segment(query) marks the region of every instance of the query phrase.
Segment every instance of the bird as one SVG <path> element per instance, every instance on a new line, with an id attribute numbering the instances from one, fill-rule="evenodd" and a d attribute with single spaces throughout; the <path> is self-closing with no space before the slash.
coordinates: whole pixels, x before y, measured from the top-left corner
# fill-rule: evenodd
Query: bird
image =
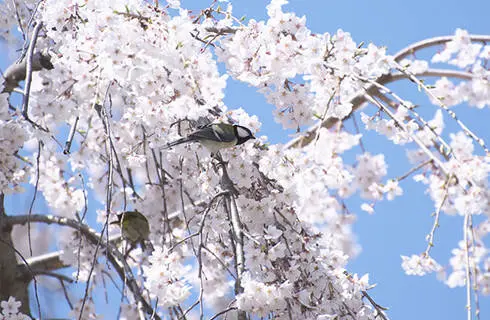
<path id="1" fill-rule="evenodd" d="M 180 144 L 194 142 L 198 142 L 211 152 L 211 156 L 215 156 L 220 150 L 242 144 L 251 139 L 255 139 L 255 138 L 250 129 L 243 126 L 223 123 L 211 123 L 201 127 L 195 131 L 184 137 L 169 143 L 163 149 L 167 149 Z"/>
<path id="2" fill-rule="evenodd" d="M 138 244 L 140 244 L 143 251 L 146 251 L 146 245 L 147 241 L 151 246 L 151 244 L 148 240 L 150 231 L 149 224 L 147 218 L 141 213 L 135 210 L 136 211 L 126 211 L 121 213 L 117 216 L 117 220 L 111 222 L 110 224 L 117 225 L 121 228 L 121 233 L 123 238 L 127 240 L 131 244 L 131 248 L 128 252 Z"/>

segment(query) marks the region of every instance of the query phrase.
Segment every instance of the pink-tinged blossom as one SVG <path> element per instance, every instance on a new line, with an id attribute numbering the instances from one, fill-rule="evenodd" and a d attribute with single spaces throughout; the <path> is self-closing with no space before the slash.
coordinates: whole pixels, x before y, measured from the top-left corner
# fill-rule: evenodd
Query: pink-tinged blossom
<path id="1" fill-rule="evenodd" d="M 436 105 L 442 103 L 447 106 L 452 106 L 457 104 L 461 102 L 462 95 L 458 92 L 460 88 L 457 86 L 446 77 L 441 77 L 443 78 L 437 80 L 434 84 L 434 87 L 430 89 L 432 94 L 430 97 L 432 103 Z"/>
<path id="2" fill-rule="evenodd" d="M 367 204 L 368 203 L 363 203 L 361 206 L 361 210 L 362 210 L 370 214 L 373 214 L 374 212 L 374 210 L 373 205 Z"/>
<path id="3" fill-rule="evenodd" d="M 419 74 L 424 72 L 428 70 L 429 65 L 427 61 L 423 60 L 415 60 L 404 59 L 398 63 L 403 67 L 405 67 L 407 71 L 413 74 Z"/>
<path id="4" fill-rule="evenodd" d="M 434 259 L 429 256 L 424 254 L 420 255 L 413 255 L 409 257 L 401 255 L 402 261 L 402 267 L 407 275 L 413 275 L 422 276 L 428 273 L 436 272 L 440 272 L 442 268 Z"/>
<path id="5" fill-rule="evenodd" d="M 489 294 L 488 287 L 488 278 L 490 274 L 488 271 L 488 250 L 487 250 L 477 232 L 477 237 L 474 238 L 475 246 L 469 246 L 468 251 L 466 249 L 465 241 L 459 241 L 459 247 L 452 250 L 452 256 L 449 261 L 450 265 L 452 269 L 445 282 L 450 288 L 458 287 L 466 285 L 466 262 L 468 258 L 472 270 L 472 274 L 476 275 L 478 284 L 483 284 L 485 294 Z M 473 236 L 470 232 L 470 242 Z"/>
<path id="6" fill-rule="evenodd" d="M 185 267 L 182 262 L 182 258 L 178 253 L 174 252 L 170 253 L 168 249 L 157 246 L 149 258 L 149 266 L 143 266 L 144 273 L 146 277 L 145 284 L 153 298 L 157 298 L 160 306 L 168 307 L 177 305 L 185 300 L 191 294 L 190 289 L 191 289 L 184 277 L 189 268 Z"/>
<path id="7" fill-rule="evenodd" d="M 405 122 L 405 117 L 409 111 L 404 107 L 400 107 L 394 115 L 394 119 L 385 119 L 378 117 L 369 117 L 366 113 L 361 112 L 361 120 L 364 124 L 367 130 L 374 130 L 379 133 L 385 136 L 394 143 L 402 145 L 412 141 L 412 136 L 418 128 L 418 126 L 415 121 L 411 121 L 406 124 L 407 131 L 401 129 L 397 124 Z"/>
<path id="8" fill-rule="evenodd" d="M 24 191 L 20 184 L 26 180 L 26 172 L 22 163 L 16 158 L 16 154 L 22 147 L 28 136 L 28 134 L 23 126 L 26 124 L 19 120 L 11 119 L 8 113 L 9 107 L 7 97 L 8 99 L 8 94 L 0 94 L 0 163 L 2 164 L 0 167 L 0 192 L 3 193 L 10 194 Z"/>
<path id="9" fill-rule="evenodd" d="M 356 186 L 360 191 L 363 198 L 370 199 L 381 199 L 382 193 L 381 180 L 387 173 L 387 166 L 385 162 L 383 154 L 373 156 L 368 153 L 366 153 L 357 157 L 357 165 L 351 169 L 355 179 L 354 181 Z"/>
<path id="10" fill-rule="evenodd" d="M 472 43 L 467 31 L 458 28 L 453 39 L 445 45 L 445 49 L 441 52 L 438 53 L 433 56 L 432 61 L 433 63 L 444 62 L 458 66 L 460 68 L 464 68 L 473 63 L 474 63 L 480 52 L 482 45 L 478 44 Z M 451 58 L 454 54 L 456 57 L 452 59 Z"/>
<path id="11" fill-rule="evenodd" d="M 0 303 L 0 319 L 3 320 L 31 320 L 31 318 L 27 315 L 22 313 L 18 310 L 21 305 L 21 302 L 16 300 L 15 297 L 10 296 L 8 300 L 2 301 Z"/>
<path id="12" fill-rule="evenodd" d="M 388 180 L 388 181 L 383 187 L 383 192 L 386 194 L 387 200 L 392 200 L 397 196 L 399 196 L 403 194 L 403 191 L 399 185 L 398 181 L 396 180 Z"/>
<path id="13" fill-rule="evenodd" d="M 49 130 L 48 134 L 24 122 L 19 112 L 10 112 L 6 95 L 0 95 L 0 192 L 22 191 L 21 182 L 37 185 L 51 211 L 65 217 L 77 217 L 85 208 L 85 191 L 91 192 L 104 208 L 95 212 L 99 227 L 124 210 L 137 209 L 147 217 L 155 250 L 149 256 L 138 247 L 129 254 L 128 263 L 136 271 L 141 290 L 159 302 L 157 313 L 165 307 L 186 306 L 192 293 L 202 288 L 206 305 L 222 310 L 232 305 L 255 316 L 301 319 L 336 319 L 352 311 L 360 319 L 375 319 L 375 311 L 366 304 L 362 291 L 369 289 L 368 276 L 345 276 L 347 261 L 360 251 L 351 228 L 357 217 L 344 206 L 344 200 L 358 193 L 368 201 L 360 209 L 374 213 L 374 204 L 386 197 L 389 201 L 402 194 L 400 182 L 386 177 L 388 168 L 383 154 L 360 153 L 354 163 L 347 162 L 346 151 L 356 152 L 362 135 L 348 133 L 343 126 L 314 129 L 311 142 L 303 147 L 305 126 L 349 117 L 354 111 L 353 98 L 366 91 L 366 79 L 374 80 L 392 71 L 394 61 L 385 48 L 370 44 L 360 47 L 347 31 L 339 30 L 332 33 L 314 34 L 307 28 L 306 19 L 284 9 L 286 0 L 273 0 L 267 7 L 267 20 L 240 22 L 234 19 L 231 4 L 196 20 L 194 13 L 181 8 L 178 0 L 168 0 L 169 11 L 138 0 L 92 1 L 85 2 L 48 0 L 41 3 L 37 16 L 46 27 L 38 41 L 38 49 L 50 48 L 55 69 L 34 74 L 29 112 L 32 120 Z M 466 191 L 443 175 L 433 162 L 416 176 L 443 214 L 489 214 L 488 185 L 489 159 L 475 156 L 473 141 L 463 133 L 448 134 L 453 153 L 443 163 L 444 169 L 455 175 L 462 184 L 472 182 Z M 235 253 L 230 235 L 229 207 L 218 193 L 222 192 L 221 178 L 209 153 L 197 142 L 166 149 L 161 147 L 194 131 L 199 118 L 248 126 L 259 139 L 221 152 L 238 195 L 235 199 L 244 235 L 244 272 L 241 283 L 244 290 L 233 302 Z M 480 61 L 489 57 L 488 48 L 471 42 L 467 31 L 457 30 L 454 38 L 433 60 L 467 68 L 475 79 L 454 83 L 445 78 L 439 79 L 431 90 L 433 103 L 450 106 L 465 101 L 482 109 L 489 101 L 489 73 Z M 374 130 L 398 146 L 412 142 L 415 136 L 432 151 L 445 126 L 441 110 L 424 126 L 413 118 L 414 104 L 399 99 L 392 119 L 383 112 L 360 115 L 366 130 Z M 302 146 L 286 149 L 283 145 L 270 144 L 260 131 L 260 119 L 237 106 L 226 106 L 223 100 L 228 76 L 255 87 L 273 107 L 274 119 L 285 128 L 294 130 Z M 79 267 L 79 280 L 101 283 L 106 269 L 103 248 L 95 257 L 96 248 L 79 235 L 62 229 L 58 238 L 64 264 Z M 469 254 L 477 267 L 482 292 L 488 292 L 488 252 L 481 241 L 489 229 L 483 222 L 475 232 L 475 246 Z M 403 268 L 410 274 L 424 274 L 442 269 L 432 258 L 425 256 L 403 257 Z M 76 120 L 78 124 L 70 155 L 61 155 L 53 136 Z M 461 244 L 450 261 L 453 271 L 446 282 L 452 287 L 464 282 L 465 252 Z M 414 74 L 426 72 L 430 65 L 423 60 L 404 61 L 402 67 Z M 422 149 L 408 151 L 408 159 L 417 165 L 429 157 Z M 86 319 L 98 319 L 90 296 L 83 312 Z M 135 306 L 123 304 L 122 317 L 136 318 Z M 5 5 L 0 4 L 0 30 L 15 14 L 3 17 Z M 113 161 L 110 204 L 107 198 L 110 157 Z M 197 248 L 201 249 L 198 268 L 185 265 L 197 256 Z M 208 28 L 233 28 L 218 36 Z M 28 167 L 15 156 L 25 150 Z M 71 315 L 77 318 L 82 303 L 78 301 Z M 223 62 L 225 72 L 218 70 L 218 60 Z M 8 310 L 18 311 L 16 304 Z M 327 296 L 325 288 L 333 288 Z"/>
<path id="14" fill-rule="evenodd" d="M 8 300 L 6 301 L 2 301 L 0 302 L 0 306 L 2 310 L 2 312 L 1 312 L 4 316 L 13 315 L 17 314 L 19 311 L 19 307 L 21 306 L 21 302 L 16 300 L 14 297 L 10 296 Z"/>

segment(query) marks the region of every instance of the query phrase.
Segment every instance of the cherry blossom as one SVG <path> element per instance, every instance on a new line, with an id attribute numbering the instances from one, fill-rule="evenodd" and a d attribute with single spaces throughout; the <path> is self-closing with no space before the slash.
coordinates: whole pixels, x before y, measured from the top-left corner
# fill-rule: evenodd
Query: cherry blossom
<path id="1" fill-rule="evenodd" d="M 72 276 L 87 286 L 84 294 L 72 307 L 70 316 L 86 319 L 104 318 L 95 308 L 95 288 L 105 285 L 108 278 L 123 280 L 128 301 L 121 301 L 121 318 L 131 319 L 144 312 L 160 318 L 175 316 L 183 319 L 187 313 L 235 312 L 242 315 L 280 319 L 368 319 L 385 318 L 382 308 L 368 299 L 369 275 L 349 274 L 348 262 L 361 251 L 352 227 L 358 214 L 373 214 L 377 202 L 394 201 L 403 194 L 404 180 L 417 170 L 413 178 L 433 202 L 434 229 L 429 235 L 429 247 L 424 253 L 402 256 L 401 266 L 407 275 L 443 274 L 442 267 L 429 253 L 440 213 L 465 217 L 465 236 L 448 261 L 452 269 L 444 282 L 450 287 L 469 285 L 468 270 L 472 268 L 480 292 L 490 294 L 488 251 L 482 239 L 488 234 L 489 197 L 488 180 L 490 165 L 485 142 L 463 124 L 451 107 L 466 102 L 481 109 L 489 105 L 489 73 L 484 62 L 490 55 L 488 46 L 476 43 L 468 32 L 460 29 L 430 61 L 388 55 L 389 48 L 358 44 L 346 30 L 315 34 L 307 27 L 307 18 L 285 10 L 286 0 L 269 1 L 266 20 L 239 20 L 233 16 L 233 5 L 213 5 L 202 12 L 187 11 L 178 0 L 167 1 L 166 7 L 136 0 L 97 1 L 43 0 L 32 19 L 41 31 L 35 50 L 48 52 L 53 68 L 32 74 L 28 108 L 10 106 L 10 93 L 0 94 L 0 192 L 14 196 L 32 185 L 52 215 L 33 216 L 34 221 L 69 226 L 55 231 L 61 264 L 74 267 Z M 275 122 L 295 132 L 289 144 L 273 144 L 261 132 L 262 120 L 241 107 L 224 104 L 229 77 L 254 87 L 270 105 Z M 249 127 L 257 139 L 212 155 L 198 142 L 168 148 L 164 146 L 198 129 L 205 122 L 221 122 Z M 151 251 L 120 237 L 123 232 L 108 222 L 128 210 L 139 210 L 149 222 Z M 389 166 L 391 155 L 366 148 L 363 141 L 369 129 L 397 147 L 406 148 L 407 161 L 416 166 L 397 178 Z M 422 113 L 420 107 L 391 91 L 387 82 L 397 78 L 412 80 L 437 109 Z M 432 68 L 435 63 L 463 69 L 455 81 L 451 75 L 439 76 L 429 85 L 417 79 L 422 75 L 435 73 Z M 10 41 L 13 10 L 9 3 L 0 5 L 0 35 Z M 13 297 L 1 302 L 3 318 L 17 316 L 21 304 Z M 351 208 L 348 201 L 360 198 L 364 201 L 359 208 Z M 18 14 L 27 15 L 31 0 Z M 360 114 L 361 130 L 355 121 L 356 112 Z M 43 235 L 32 233 L 35 242 Z M 356 131 L 348 128 L 352 120 Z M 448 122 L 458 125 L 455 131 Z"/>

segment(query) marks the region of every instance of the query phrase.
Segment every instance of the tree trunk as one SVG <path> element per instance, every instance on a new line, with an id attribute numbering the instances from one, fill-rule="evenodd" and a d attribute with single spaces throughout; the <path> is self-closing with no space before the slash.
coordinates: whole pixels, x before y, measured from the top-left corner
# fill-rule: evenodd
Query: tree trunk
<path id="1" fill-rule="evenodd" d="M 21 279 L 17 271 L 17 266 L 16 253 L 13 248 L 14 248 L 11 236 L 12 227 L 8 222 L 8 217 L 6 214 L 4 206 L 4 194 L 0 194 L 0 301 L 8 300 L 10 296 L 15 297 L 16 300 L 21 302 L 22 304 L 20 311 L 26 315 L 30 315 L 28 288 L 28 282 Z"/>

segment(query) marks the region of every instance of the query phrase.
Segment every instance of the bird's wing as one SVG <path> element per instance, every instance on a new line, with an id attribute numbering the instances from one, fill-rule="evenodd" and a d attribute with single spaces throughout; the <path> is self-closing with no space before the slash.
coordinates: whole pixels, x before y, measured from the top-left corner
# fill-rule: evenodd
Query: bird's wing
<path id="1" fill-rule="evenodd" d="M 235 138 L 234 134 L 226 134 L 221 127 L 214 124 L 211 124 L 200 129 L 192 133 L 187 137 L 193 140 L 210 140 L 222 142 L 234 142 Z"/>

